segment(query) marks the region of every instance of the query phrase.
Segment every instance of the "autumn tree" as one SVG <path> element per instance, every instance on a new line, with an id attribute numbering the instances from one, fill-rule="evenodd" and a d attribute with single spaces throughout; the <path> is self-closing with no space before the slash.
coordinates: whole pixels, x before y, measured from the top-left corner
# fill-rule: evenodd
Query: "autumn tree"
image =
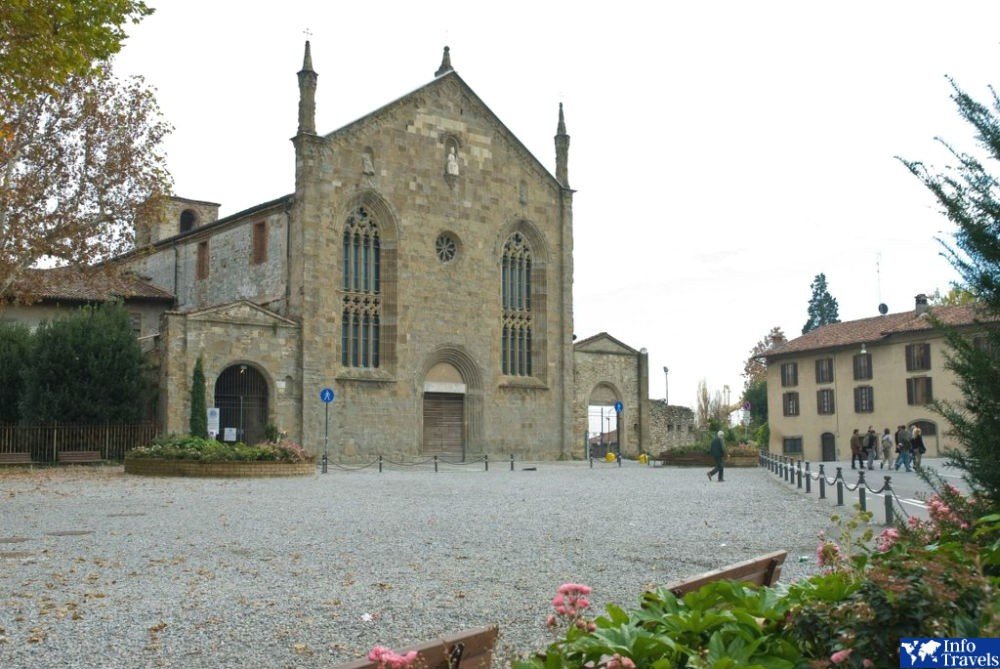
<path id="1" fill-rule="evenodd" d="M 1000 509 L 1000 404 L 1000 252 L 1000 179 L 988 171 L 982 159 L 944 144 L 957 164 L 936 175 L 919 162 L 903 160 L 904 164 L 931 192 L 942 206 L 943 212 L 957 227 L 953 243 L 946 243 L 946 255 L 962 279 L 962 287 L 978 299 L 977 321 L 982 337 L 969 338 L 967 334 L 939 324 L 951 345 L 946 365 L 955 372 L 963 398 L 961 402 L 937 403 L 937 408 L 951 425 L 951 432 L 964 448 L 946 452 L 949 463 L 962 471 L 971 488 L 989 498 L 995 508 Z M 952 97 L 962 118 L 970 124 L 982 155 L 994 163 L 1000 160 L 1000 96 L 991 88 L 992 98 L 987 105 L 975 100 L 952 81 Z"/>
<path id="2" fill-rule="evenodd" d="M 831 295 L 828 289 L 825 274 L 820 272 L 814 279 L 810 287 L 812 292 L 807 311 L 808 319 L 802 330 L 803 335 L 821 326 L 839 322 L 838 304 L 836 299 Z"/>
<path id="3" fill-rule="evenodd" d="M 763 339 L 759 340 L 751 350 L 744 366 L 744 385 L 741 403 L 750 405 L 750 422 L 756 425 L 766 423 L 768 418 L 767 397 L 766 364 L 764 357 L 769 351 L 787 340 L 780 326 L 775 326 Z"/>
<path id="4" fill-rule="evenodd" d="M 0 301 L 30 297 L 32 289 L 24 271 L 40 261 L 83 268 L 130 249 L 133 226 L 142 207 L 169 189 L 169 179 L 159 144 L 169 129 L 160 117 L 153 95 L 138 77 L 123 81 L 115 78 L 106 62 L 84 75 L 73 74 L 51 92 L 40 94 L 8 108 L 7 137 L 0 139 Z"/>
<path id="5" fill-rule="evenodd" d="M 38 95 L 54 93 L 73 76 L 87 75 L 95 64 L 106 60 L 119 51 L 126 36 L 123 25 L 136 23 L 153 12 L 142 0 L 4 0 L 0 5 L 0 126 L 13 114 L 11 110 Z"/>

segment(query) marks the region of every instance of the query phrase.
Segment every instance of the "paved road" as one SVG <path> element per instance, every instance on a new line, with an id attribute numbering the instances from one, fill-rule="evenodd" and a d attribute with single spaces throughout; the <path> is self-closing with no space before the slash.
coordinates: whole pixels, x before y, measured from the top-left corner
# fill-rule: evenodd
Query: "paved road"
<path id="1" fill-rule="evenodd" d="M 865 480 L 869 489 L 866 493 L 866 504 L 868 509 L 875 513 L 875 519 L 880 522 L 885 522 L 885 493 L 876 493 L 871 491 L 883 488 L 885 476 L 890 476 L 890 485 L 898 504 L 894 513 L 927 518 L 926 501 L 933 493 L 932 489 L 916 472 L 907 472 L 902 467 L 899 471 L 880 469 L 877 461 L 873 470 L 865 470 Z M 937 473 L 945 481 L 964 491 L 968 489 L 958 471 L 945 465 L 945 458 L 925 458 L 923 462 L 924 467 Z M 828 480 L 833 480 L 839 466 L 846 482 L 852 487 L 857 484 L 859 477 L 858 469 L 852 470 L 849 461 L 823 463 L 824 471 Z M 858 503 L 859 499 L 856 491 L 845 490 L 845 505 L 849 508 Z M 827 500 L 833 507 L 836 503 L 836 489 L 829 485 L 826 492 Z M 814 479 L 811 495 L 818 499 L 819 483 Z M 815 477 L 818 470 L 817 463 L 811 463 L 810 468 Z"/>

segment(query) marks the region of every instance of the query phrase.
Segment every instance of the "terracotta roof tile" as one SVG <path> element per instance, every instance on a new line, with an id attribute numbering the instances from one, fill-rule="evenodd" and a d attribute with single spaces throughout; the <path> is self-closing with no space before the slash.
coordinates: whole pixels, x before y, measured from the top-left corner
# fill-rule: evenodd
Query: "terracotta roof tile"
<path id="1" fill-rule="evenodd" d="M 912 311 L 826 325 L 790 341 L 768 352 L 764 358 L 777 357 L 793 353 L 855 345 L 876 343 L 896 334 L 929 330 L 934 327 L 928 315 L 920 314 Z M 979 311 L 979 305 L 961 305 L 930 307 L 927 312 L 945 324 L 955 326 L 972 324 L 977 318 L 981 320 L 994 320 Z"/>
<path id="2" fill-rule="evenodd" d="M 175 297 L 170 293 L 127 273 L 117 275 L 104 271 L 82 272 L 78 270 L 65 268 L 42 270 L 28 270 L 25 277 L 16 284 L 15 291 L 36 300 L 50 301 L 101 302 L 120 298 L 125 299 L 140 299 L 173 302 Z"/>

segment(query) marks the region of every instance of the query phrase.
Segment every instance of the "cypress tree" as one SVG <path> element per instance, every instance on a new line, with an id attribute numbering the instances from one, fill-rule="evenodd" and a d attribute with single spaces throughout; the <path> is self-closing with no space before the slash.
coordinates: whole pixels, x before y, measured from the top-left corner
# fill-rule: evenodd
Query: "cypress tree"
<path id="1" fill-rule="evenodd" d="M 200 355 L 196 361 L 192 377 L 190 422 L 189 427 L 191 435 L 208 439 L 206 393 L 202 359 Z"/>

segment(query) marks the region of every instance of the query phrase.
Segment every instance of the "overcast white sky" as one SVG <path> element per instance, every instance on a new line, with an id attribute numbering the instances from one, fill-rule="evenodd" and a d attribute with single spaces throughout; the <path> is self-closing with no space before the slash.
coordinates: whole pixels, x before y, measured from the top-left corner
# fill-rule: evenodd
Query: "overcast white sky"
<path id="1" fill-rule="evenodd" d="M 942 166 L 948 162 L 934 136 L 971 150 L 973 136 L 955 112 L 945 74 L 982 99 L 1000 78 L 1000 1 L 797 1 L 585 2 L 376 2 L 147 0 L 157 12 L 135 29 L 117 64 L 121 73 L 142 73 L 156 89 L 163 112 L 176 129 L 166 145 L 178 195 L 219 202 L 224 216 L 294 190 L 293 136 L 297 117 L 297 80 L 306 28 L 311 32 L 314 68 L 318 72 L 317 127 L 325 134 L 430 81 L 448 43 L 454 68 L 528 148 L 553 172 L 557 103 L 563 100 L 571 143 L 569 173 L 575 196 L 575 331 L 581 339 L 603 330 L 650 355 L 650 395 L 664 397 L 664 366 L 670 367 L 669 402 L 694 407 L 697 382 L 704 378 L 713 391 L 730 385 L 734 401 L 742 390 L 742 365 L 751 347 L 777 324 L 791 337 L 801 334 L 813 277 L 824 271 L 843 321 L 876 315 L 880 300 L 893 312 L 911 310 L 916 293 L 946 289 L 955 276 L 934 240 L 953 231 L 925 189 L 894 159 L 895 154 Z"/>

